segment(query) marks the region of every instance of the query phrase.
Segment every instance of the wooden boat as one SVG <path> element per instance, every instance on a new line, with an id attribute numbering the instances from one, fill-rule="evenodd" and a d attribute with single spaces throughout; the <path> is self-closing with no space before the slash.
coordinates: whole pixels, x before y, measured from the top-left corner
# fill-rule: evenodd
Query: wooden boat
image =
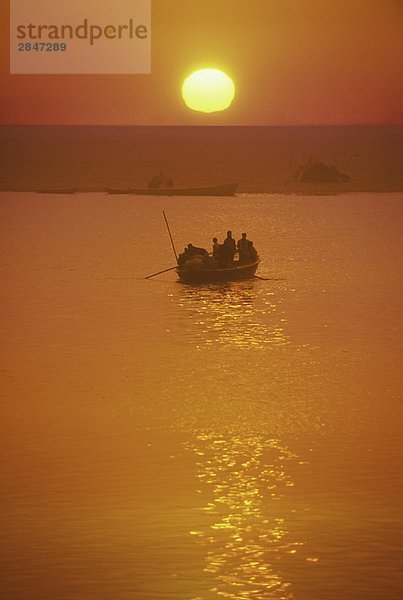
<path id="1" fill-rule="evenodd" d="M 207 268 L 196 269 L 183 267 L 177 267 L 176 271 L 180 280 L 186 283 L 215 283 L 231 281 L 236 281 L 253 278 L 259 265 L 260 260 L 258 259 L 252 263 L 239 265 L 236 261 L 231 267 Z"/>
<path id="2" fill-rule="evenodd" d="M 237 183 L 232 183 L 215 186 L 187 188 L 161 188 L 134 188 L 120 189 L 106 188 L 106 193 L 111 194 L 146 195 L 161 196 L 233 196 L 239 184 Z"/>
<path id="3" fill-rule="evenodd" d="M 36 191 L 37 193 L 58 194 L 73 194 L 77 192 L 77 188 L 65 188 L 61 189 L 37 189 Z"/>

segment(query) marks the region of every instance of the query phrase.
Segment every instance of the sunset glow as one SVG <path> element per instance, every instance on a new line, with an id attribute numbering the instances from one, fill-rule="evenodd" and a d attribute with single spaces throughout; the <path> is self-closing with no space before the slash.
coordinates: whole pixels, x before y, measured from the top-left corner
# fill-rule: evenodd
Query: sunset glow
<path id="1" fill-rule="evenodd" d="M 94 59 L 101 73 L 86 76 L 82 52 L 72 66 L 83 74 L 66 77 L 66 73 L 21 76 L 10 73 L 10 43 L 20 60 L 27 58 L 43 67 L 45 57 L 55 71 L 67 57 L 72 61 L 73 40 L 68 39 L 69 51 L 60 54 L 19 52 L 17 43 L 30 42 L 29 38 L 10 41 L 10 13 L 8 1 L 0 4 L 1 83 L 0 122 L 5 124 L 182 126 L 200 124 L 232 126 L 269 126 L 403 124 L 402 95 L 403 91 L 402 52 L 403 4 L 398 0 L 356 0 L 348 2 L 325 0 L 282 1 L 254 0 L 252 12 L 249 3 L 239 0 L 206 0 L 200 2 L 185 0 L 152 0 L 152 24 L 147 39 L 138 40 L 138 48 L 123 53 L 124 41 L 128 42 L 128 29 L 122 29 L 122 40 L 112 38 L 133 19 L 133 28 L 146 22 L 131 13 L 132 2 L 116 0 L 113 19 L 101 19 L 101 7 L 110 7 L 110 0 L 97 0 L 97 14 L 89 15 L 89 9 L 83 12 L 79 0 L 70 3 L 80 7 L 78 25 L 88 18 L 88 24 L 106 26 L 108 39 L 85 43 L 85 48 L 100 49 L 104 41 L 109 52 L 115 48 L 122 58 L 114 63 L 114 70 L 122 69 L 120 75 L 107 74 L 112 58 L 103 60 L 98 52 L 94 52 Z M 192 72 L 209 67 L 222 70 L 234 78 L 236 101 L 217 109 L 209 116 L 210 106 L 189 106 L 180 92 L 184 81 Z M 32 18 L 18 22 L 28 32 L 29 24 L 64 25 L 71 23 L 59 12 L 60 3 L 53 3 L 55 16 L 39 21 L 38 7 L 49 0 L 34 3 Z M 150 44 L 151 69 L 133 74 L 133 61 L 144 62 L 146 42 Z"/>
<path id="2" fill-rule="evenodd" d="M 230 107 L 233 101 L 235 94 L 235 87 L 231 78 L 221 71 L 216 69 L 203 69 L 193 72 L 184 82 L 182 88 L 182 96 L 186 105 L 192 110 L 207 113 L 222 111 Z"/>

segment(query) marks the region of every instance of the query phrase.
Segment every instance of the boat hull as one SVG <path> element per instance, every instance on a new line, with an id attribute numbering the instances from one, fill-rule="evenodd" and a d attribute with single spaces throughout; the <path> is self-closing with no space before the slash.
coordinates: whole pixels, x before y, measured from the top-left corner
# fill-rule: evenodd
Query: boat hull
<path id="1" fill-rule="evenodd" d="M 218 283 L 230 281 L 236 281 L 253 278 L 258 267 L 259 260 L 254 263 L 229 268 L 209 269 L 202 269 L 198 271 L 194 271 L 177 267 L 176 271 L 180 280 L 185 283 Z"/>
<path id="2" fill-rule="evenodd" d="M 37 189 L 36 191 L 37 193 L 46 194 L 74 194 L 78 191 L 77 190 L 76 188 L 66 188 L 68 189 L 62 188 L 64 189 Z"/>
<path id="3" fill-rule="evenodd" d="M 238 183 L 234 183 L 230 184 L 226 184 L 217 186 L 189 188 L 137 188 L 117 189 L 107 188 L 106 191 L 109 194 L 143 195 L 162 196 L 233 196 L 238 186 Z"/>

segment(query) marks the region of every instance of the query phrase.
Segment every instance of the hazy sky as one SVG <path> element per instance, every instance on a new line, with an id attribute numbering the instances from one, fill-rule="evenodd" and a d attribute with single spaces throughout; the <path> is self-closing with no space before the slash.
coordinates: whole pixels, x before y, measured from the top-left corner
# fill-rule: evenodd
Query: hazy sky
<path id="1" fill-rule="evenodd" d="M 73 76 L 9 75 L 8 2 L 0 0 L 1 18 L 1 123 L 76 124 L 208 125 L 227 124 L 242 125 L 403 123 L 403 1 L 392 0 L 153 0 L 152 37 L 152 75 L 89 75 Z M 180 91 L 183 79 L 196 68 L 207 66 L 222 68 L 234 79 L 238 93 L 233 106 L 225 112 L 207 115 L 190 111 L 182 102 Z"/>

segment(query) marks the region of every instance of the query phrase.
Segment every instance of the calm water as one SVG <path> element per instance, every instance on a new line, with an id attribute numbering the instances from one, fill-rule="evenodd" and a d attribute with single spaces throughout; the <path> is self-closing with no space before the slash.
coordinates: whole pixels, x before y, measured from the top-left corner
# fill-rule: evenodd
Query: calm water
<path id="1" fill-rule="evenodd" d="M 402 194 L 358 194 L 314 197 L 262 195 L 217 199 L 109 197 L 101 194 L 62 196 L 0 194 L 2 335 L 1 471 L 1 600 L 210 600 L 217 599 L 340 600 L 398 600 L 402 591 L 400 541 L 402 520 L 401 403 Z M 147 281 L 142 277 L 174 264 L 161 210 L 166 209 L 178 249 L 189 242 L 210 247 L 210 238 L 231 228 L 238 238 L 245 229 L 264 258 L 258 274 L 270 278 L 218 286 L 189 286 L 178 283 L 172 271 Z"/>

